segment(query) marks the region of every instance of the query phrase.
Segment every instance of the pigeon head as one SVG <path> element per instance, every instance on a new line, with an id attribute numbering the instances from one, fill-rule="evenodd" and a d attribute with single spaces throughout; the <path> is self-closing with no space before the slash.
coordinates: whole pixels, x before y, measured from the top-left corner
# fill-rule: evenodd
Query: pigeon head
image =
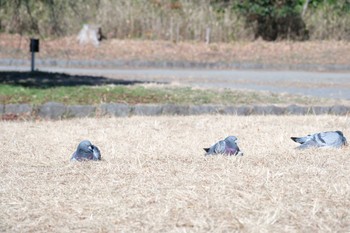
<path id="1" fill-rule="evenodd" d="M 340 131 L 334 131 L 337 133 L 342 137 L 344 137 L 343 133 Z"/>
<path id="2" fill-rule="evenodd" d="M 78 153 L 91 153 L 93 152 L 93 148 L 94 148 L 91 142 L 87 140 L 83 140 L 85 141 L 80 142 L 77 149 Z"/>
<path id="3" fill-rule="evenodd" d="M 348 146 L 348 144 L 347 140 L 341 131 L 336 131 L 341 137 L 342 143 L 343 145 Z"/>
<path id="4" fill-rule="evenodd" d="M 232 144 L 236 144 L 237 138 L 238 137 L 233 136 L 229 136 L 223 140 L 226 141 L 224 142 L 234 145 Z"/>

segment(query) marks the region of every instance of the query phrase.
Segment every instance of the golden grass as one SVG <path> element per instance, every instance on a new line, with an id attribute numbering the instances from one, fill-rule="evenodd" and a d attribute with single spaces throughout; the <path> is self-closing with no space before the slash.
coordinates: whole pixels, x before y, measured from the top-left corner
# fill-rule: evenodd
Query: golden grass
<path id="1" fill-rule="evenodd" d="M 345 232 L 350 230 L 350 148 L 299 151 L 294 149 L 296 145 L 289 137 L 327 130 L 342 130 L 349 140 L 350 118 L 341 116 L 192 116 L 188 117 L 147 117 L 84 119 L 48 122 L 0 122 L 1 157 L 0 162 L 0 231 L 13 232 L 173 232 L 230 232 L 235 231 L 258 232 Z M 239 145 L 246 156 L 240 157 L 204 157 L 202 148 L 208 146 L 231 133 L 239 138 Z M 102 152 L 103 162 L 70 163 L 69 159 L 81 139 L 90 139 Z"/>

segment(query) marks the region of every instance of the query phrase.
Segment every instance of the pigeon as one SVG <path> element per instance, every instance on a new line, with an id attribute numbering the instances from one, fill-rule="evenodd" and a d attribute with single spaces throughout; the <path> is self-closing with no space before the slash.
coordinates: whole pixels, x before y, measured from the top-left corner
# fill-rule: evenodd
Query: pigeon
<path id="1" fill-rule="evenodd" d="M 100 150 L 89 141 L 88 140 L 84 140 L 79 143 L 79 144 L 76 151 L 73 154 L 71 158 L 71 161 L 78 161 L 95 160 L 93 161 L 101 160 L 101 155 Z"/>
<path id="2" fill-rule="evenodd" d="M 229 136 L 223 140 L 219 141 L 209 148 L 204 148 L 205 152 L 206 150 L 206 155 L 220 154 L 231 155 L 239 155 L 243 156 L 243 151 L 242 153 L 236 143 L 237 139 L 235 136 Z"/>
<path id="3" fill-rule="evenodd" d="M 347 145 L 347 141 L 342 132 L 340 131 L 329 131 L 327 132 L 315 133 L 315 134 L 304 136 L 306 137 L 291 137 L 292 140 L 296 142 L 302 144 L 296 148 L 303 149 L 304 149 L 312 147 L 316 147 L 335 148 L 339 148 L 345 145 Z"/>

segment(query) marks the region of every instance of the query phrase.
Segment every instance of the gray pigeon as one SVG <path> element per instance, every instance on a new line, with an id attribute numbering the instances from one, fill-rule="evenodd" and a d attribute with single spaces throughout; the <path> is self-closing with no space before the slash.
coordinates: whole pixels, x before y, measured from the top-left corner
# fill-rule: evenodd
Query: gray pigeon
<path id="1" fill-rule="evenodd" d="M 219 141 L 209 148 L 204 148 L 205 152 L 206 150 L 206 155 L 220 154 L 233 155 L 239 155 L 243 156 L 243 151 L 242 153 L 236 143 L 237 139 L 235 136 L 229 136 L 223 140 Z"/>
<path id="2" fill-rule="evenodd" d="M 329 131 L 327 132 L 315 133 L 315 134 L 304 136 L 306 137 L 291 137 L 292 140 L 296 142 L 302 144 L 297 148 L 301 149 L 304 149 L 312 147 L 318 147 L 335 148 L 339 148 L 345 145 L 347 145 L 347 141 L 342 132 L 340 131 Z"/>
<path id="3" fill-rule="evenodd" d="M 101 160 L 101 155 L 100 150 L 89 141 L 87 140 L 83 140 L 85 141 L 80 142 L 77 149 L 74 153 L 71 158 L 71 161 L 78 161 L 95 160 L 93 161 Z"/>

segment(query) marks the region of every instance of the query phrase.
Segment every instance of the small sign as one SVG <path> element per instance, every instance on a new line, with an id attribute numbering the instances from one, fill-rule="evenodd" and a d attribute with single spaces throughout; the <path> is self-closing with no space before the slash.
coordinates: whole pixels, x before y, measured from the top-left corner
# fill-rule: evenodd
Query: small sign
<path id="1" fill-rule="evenodd" d="M 30 41 L 30 52 L 39 52 L 39 39 L 37 39 L 31 38 Z"/>

